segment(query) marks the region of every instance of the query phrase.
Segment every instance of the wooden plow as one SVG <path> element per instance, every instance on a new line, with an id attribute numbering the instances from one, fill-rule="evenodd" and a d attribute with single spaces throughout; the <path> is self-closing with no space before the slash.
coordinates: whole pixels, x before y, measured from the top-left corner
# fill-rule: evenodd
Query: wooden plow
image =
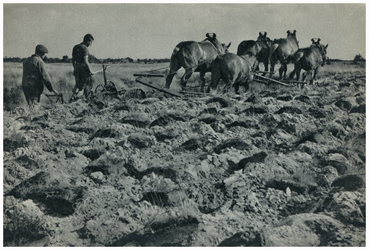
<path id="1" fill-rule="evenodd" d="M 306 84 L 306 82 L 291 80 L 284 80 L 282 81 L 278 80 L 268 77 L 262 75 L 259 73 L 266 74 L 274 74 L 274 72 L 258 71 L 256 72 L 255 72 L 253 81 L 264 83 L 270 85 L 268 84 L 274 83 L 285 86 L 290 87 L 296 86 L 298 84 Z"/>
<path id="2" fill-rule="evenodd" d="M 163 77 L 163 79 L 166 75 L 165 74 L 147 73 L 134 73 L 133 76 L 137 77 L 136 80 L 136 82 L 151 88 L 169 95 L 181 98 L 188 98 L 192 97 L 203 96 L 207 95 L 206 93 L 191 91 L 184 91 L 176 92 L 168 90 L 169 89 L 159 87 L 149 83 L 143 81 L 142 78 L 145 77 Z"/>
<path id="3" fill-rule="evenodd" d="M 106 77 L 106 70 L 108 66 L 109 65 L 102 65 L 102 69 L 104 81 L 104 85 L 101 84 L 97 85 L 94 92 L 96 93 L 98 91 L 102 92 L 105 95 L 116 95 L 116 97 L 119 93 L 119 92 L 116 87 L 114 83 L 111 81 L 108 82 L 108 81 Z"/>
<path id="4" fill-rule="evenodd" d="M 101 71 L 103 72 L 104 84 L 100 84 L 96 86 L 95 91 L 95 96 L 98 90 L 102 95 L 104 99 L 109 96 L 117 99 L 121 99 L 121 96 L 133 98 L 133 97 L 138 98 L 142 98 L 146 97 L 146 96 L 145 92 L 141 89 L 137 88 L 123 89 L 118 90 L 113 81 L 107 80 L 106 74 L 106 70 L 108 66 L 109 65 L 103 65 L 103 69 Z"/>
<path id="5" fill-rule="evenodd" d="M 145 86 L 153 89 L 160 92 L 167 94 L 171 96 L 182 98 L 184 99 L 196 97 L 204 97 L 210 94 L 197 91 L 190 91 L 189 88 L 197 88 L 198 86 L 193 87 L 189 87 L 185 90 L 179 91 L 172 91 L 166 88 L 157 86 L 156 85 L 143 80 L 143 78 L 162 78 L 166 77 L 166 73 L 153 73 L 159 70 L 153 70 L 148 72 L 138 73 L 134 73 L 133 76 L 136 77 L 135 81 Z M 104 78 L 104 85 L 100 84 L 96 87 L 95 92 L 99 90 L 106 95 L 113 95 L 119 99 L 118 95 L 122 95 L 130 91 L 130 89 L 126 90 L 127 89 L 117 90 L 115 85 L 112 81 L 108 81 L 106 77 L 106 71 L 107 65 L 103 65 L 103 70 L 102 70 Z M 282 81 L 261 75 L 265 73 L 270 75 L 270 72 L 260 71 L 255 72 L 253 81 L 259 82 L 266 84 L 278 84 L 283 86 L 292 87 L 297 85 L 295 84 L 306 84 L 305 82 L 284 80 Z"/>
<path id="6" fill-rule="evenodd" d="M 166 89 L 155 86 L 152 84 L 146 83 L 141 80 L 141 78 L 136 78 L 136 82 L 137 82 L 146 86 L 154 89 L 161 92 L 168 94 L 172 96 L 179 97 L 183 97 L 183 96 L 177 93 L 175 93 Z M 138 74 L 134 74 L 134 76 L 144 77 L 148 77 L 147 74 L 142 74 L 136 73 Z M 152 74 L 151 73 L 149 77 L 164 77 L 164 76 Z"/>
<path id="7" fill-rule="evenodd" d="M 119 90 L 117 89 L 115 84 L 111 81 L 107 79 L 106 74 L 106 70 L 109 65 L 104 65 L 102 70 L 104 79 L 104 84 L 100 84 L 96 86 L 95 90 L 95 94 L 98 92 L 102 93 L 103 97 L 109 96 L 113 96 L 115 98 L 119 99 L 122 94 L 124 99 L 126 95 L 127 96 L 131 96 L 130 93 L 131 92 L 136 95 L 138 94 L 142 97 L 146 96 L 145 91 L 140 88 L 123 89 Z M 202 93 L 188 92 L 183 92 L 179 93 L 163 88 L 154 85 L 146 82 L 141 78 L 154 77 L 165 77 L 166 75 L 162 73 L 157 73 L 147 72 L 145 73 L 134 73 L 133 76 L 137 77 L 135 81 L 139 83 L 155 90 L 173 96 L 177 97 L 184 98 L 190 95 L 200 94 Z"/>

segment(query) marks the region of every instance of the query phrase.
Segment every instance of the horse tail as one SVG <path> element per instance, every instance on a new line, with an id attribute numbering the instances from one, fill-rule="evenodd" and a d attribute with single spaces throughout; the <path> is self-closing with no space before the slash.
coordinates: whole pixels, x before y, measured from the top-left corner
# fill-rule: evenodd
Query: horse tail
<path id="1" fill-rule="evenodd" d="M 182 42 L 178 44 L 177 44 L 173 50 L 172 55 L 174 55 L 178 53 L 183 46 L 183 42 Z"/>
<path id="2" fill-rule="evenodd" d="M 189 42 L 184 41 L 186 42 L 181 42 L 178 44 L 176 46 L 173 50 L 171 57 L 171 64 L 176 68 L 175 72 L 176 71 L 181 67 L 185 68 L 186 69 L 192 66 L 193 62 L 195 62 L 195 60 L 192 55 L 191 50 L 189 47 L 193 43 Z"/>
<path id="3" fill-rule="evenodd" d="M 293 78 L 296 72 L 296 68 L 302 66 L 302 61 L 304 56 L 304 52 L 302 51 L 298 51 L 293 54 L 293 59 L 292 59 L 295 66 L 294 67 L 293 71 L 290 73 L 288 78 L 290 79 L 294 79 Z"/>
<path id="4" fill-rule="evenodd" d="M 293 56 L 293 63 L 297 63 L 298 62 L 303 58 L 304 54 L 305 53 L 301 51 L 297 51 Z"/>
<path id="5" fill-rule="evenodd" d="M 271 61 L 271 59 L 274 55 L 276 50 L 278 49 L 279 45 L 280 44 L 276 43 L 272 45 L 270 49 L 269 57 L 269 61 Z"/>
<path id="6" fill-rule="evenodd" d="M 170 60 L 170 69 L 168 74 L 166 78 L 166 88 L 168 88 L 168 90 L 170 86 L 173 78 L 175 74 L 181 67 L 182 66 L 179 57 L 179 52 L 183 46 L 183 42 L 177 44 L 175 48 L 173 49 Z"/>
<path id="7" fill-rule="evenodd" d="M 222 78 L 223 75 L 221 63 L 223 57 L 222 55 L 218 55 L 212 63 L 211 83 L 209 86 L 207 93 L 211 89 L 215 90 L 219 83 Z"/>

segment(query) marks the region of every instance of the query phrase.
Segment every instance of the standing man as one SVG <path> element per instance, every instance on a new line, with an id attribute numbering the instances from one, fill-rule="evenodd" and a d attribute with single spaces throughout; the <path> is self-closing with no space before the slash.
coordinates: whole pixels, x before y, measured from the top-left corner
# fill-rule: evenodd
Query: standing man
<path id="1" fill-rule="evenodd" d="M 53 89 L 50 76 L 46 70 L 45 65 L 43 59 L 48 51 L 44 45 L 38 44 L 35 49 L 35 54 L 29 57 L 23 62 L 23 66 L 22 87 L 28 105 L 32 108 L 36 101 L 38 104 L 40 101 L 40 97 L 43 92 L 45 85 L 48 90 L 58 95 L 57 91 Z"/>
<path id="2" fill-rule="evenodd" d="M 74 46 L 72 53 L 72 61 L 74 72 L 75 80 L 76 84 L 73 90 L 73 92 L 69 102 L 71 102 L 76 94 L 83 90 L 83 93 L 87 101 L 91 95 L 92 89 L 92 77 L 93 73 L 90 66 L 88 59 L 89 53 L 88 47 L 91 46 L 94 39 L 91 34 L 86 34 L 83 39 L 83 42 Z"/>

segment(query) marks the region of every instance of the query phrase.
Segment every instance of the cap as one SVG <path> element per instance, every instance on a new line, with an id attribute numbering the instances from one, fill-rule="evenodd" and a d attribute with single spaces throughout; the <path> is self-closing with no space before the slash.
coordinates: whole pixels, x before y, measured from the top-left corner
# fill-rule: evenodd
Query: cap
<path id="1" fill-rule="evenodd" d="M 86 34 L 84 37 L 83 41 L 85 42 L 89 41 L 93 41 L 94 39 L 92 35 L 90 34 Z"/>
<path id="2" fill-rule="evenodd" d="M 43 45 L 40 44 L 36 46 L 35 52 L 38 53 L 48 53 L 48 49 Z"/>

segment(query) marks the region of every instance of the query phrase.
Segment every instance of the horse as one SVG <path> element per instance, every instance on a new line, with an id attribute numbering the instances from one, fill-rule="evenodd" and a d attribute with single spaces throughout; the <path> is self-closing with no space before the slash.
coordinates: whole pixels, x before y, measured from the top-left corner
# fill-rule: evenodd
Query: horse
<path id="1" fill-rule="evenodd" d="M 265 76 L 267 71 L 268 71 L 269 61 L 269 56 L 272 43 L 272 41 L 268 36 L 267 38 L 267 33 L 265 31 L 263 35 L 260 31 L 259 36 L 256 41 L 252 40 L 247 40 L 243 41 L 238 45 L 237 54 L 237 55 L 241 56 L 247 54 L 245 53 L 249 52 L 258 59 L 258 64 L 255 70 L 259 72 L 259 62 L 262 62 L 264 65 L 264 71 L 266 71 L 262 74 Z"/>
<path id="2" fill-rule="evenodd" d="M 219 42 L 216 38 L 216 33 L 211 36 L 208 32 L 206 35 L 207 38 L 201 42 L 189 41 L 180 42 L 174 49 L 171 56 L 170 63 L 170 69 L 169 73 L 166 78 L 166 88 L 170 89 L 169 88 L 175 73 L 182 67 L 185 69 L 185 72 L 181 79 L 181 84 L 182 90 L 185 88 L 188 80 L 194 72 L 199 72 L 202 84 L 201 85 L 201 91 L 204 92 L 205 80 L 205 74 L 211 71 L 211 64 L 214 59 L 219 55 L 227 53 L 231 43 L 227 45 Z"/>
<path id="3" fill-rule="evenodd" d="M 249 85 L 252 81 L 254 76 L 254 71 L 258 64 L 257 58 L 250 52 L 249 52 L 244 55 L 240 56 L 233 53 L 229 53 L 218 56 L 213 62 L 211 76 L 211 83 L 207 90 L 207 94 L 211 90 L 215 90 L 222 79 L 226 86 L 226 90 L 233 86 L 236 94 L 240 94 L 239 89 L 240 84 L 244 84 L 246 91 L 249 89 Z"/>
<path id="4" fill-rule="evenodd" d="M 274 71 L 274 68 L 277 61 L 281 62 L 281 66 L 279 69 L 279 78 L 281 79 L 286 76 L 287 69 L 287 65 L 293 58 L 294 54 L 299 48 L 299 43 L 297 40 L 296 35 L 296 31 L 295 29 L 292 33 L 289 29 L 287 32 L 287 38 L 285 38 L 275 39 L 271 47 L 269 58 L 271 66 L 270 68 L 271 74 L 270 72 L 270 77 Z"/>
<path id="5" fill-rule="evenodd" d="M 296 80 L 299 81 L 301 69 L 305 70 L 303 77 L 304 82 L 307 75 L 312 75 L 312 71 L 314 71 L 314 74 L 310 80 L 310 84 L 313 84 L 313 82 L 316 78 L 320 66 L 324 66 L 326 62 L 327 56 L 327 52 L 328 44 L 326 45 L 320 44 L 320 38 L 319 37 L 317 41 L 311 39 L 312 43 L 310 47 L 299 49 L 295 54 L 293 59 L 294 65 L 294 69 L 289 76 L 290 79 L 293 79 L 295 73 L 296 75 Z"/>

